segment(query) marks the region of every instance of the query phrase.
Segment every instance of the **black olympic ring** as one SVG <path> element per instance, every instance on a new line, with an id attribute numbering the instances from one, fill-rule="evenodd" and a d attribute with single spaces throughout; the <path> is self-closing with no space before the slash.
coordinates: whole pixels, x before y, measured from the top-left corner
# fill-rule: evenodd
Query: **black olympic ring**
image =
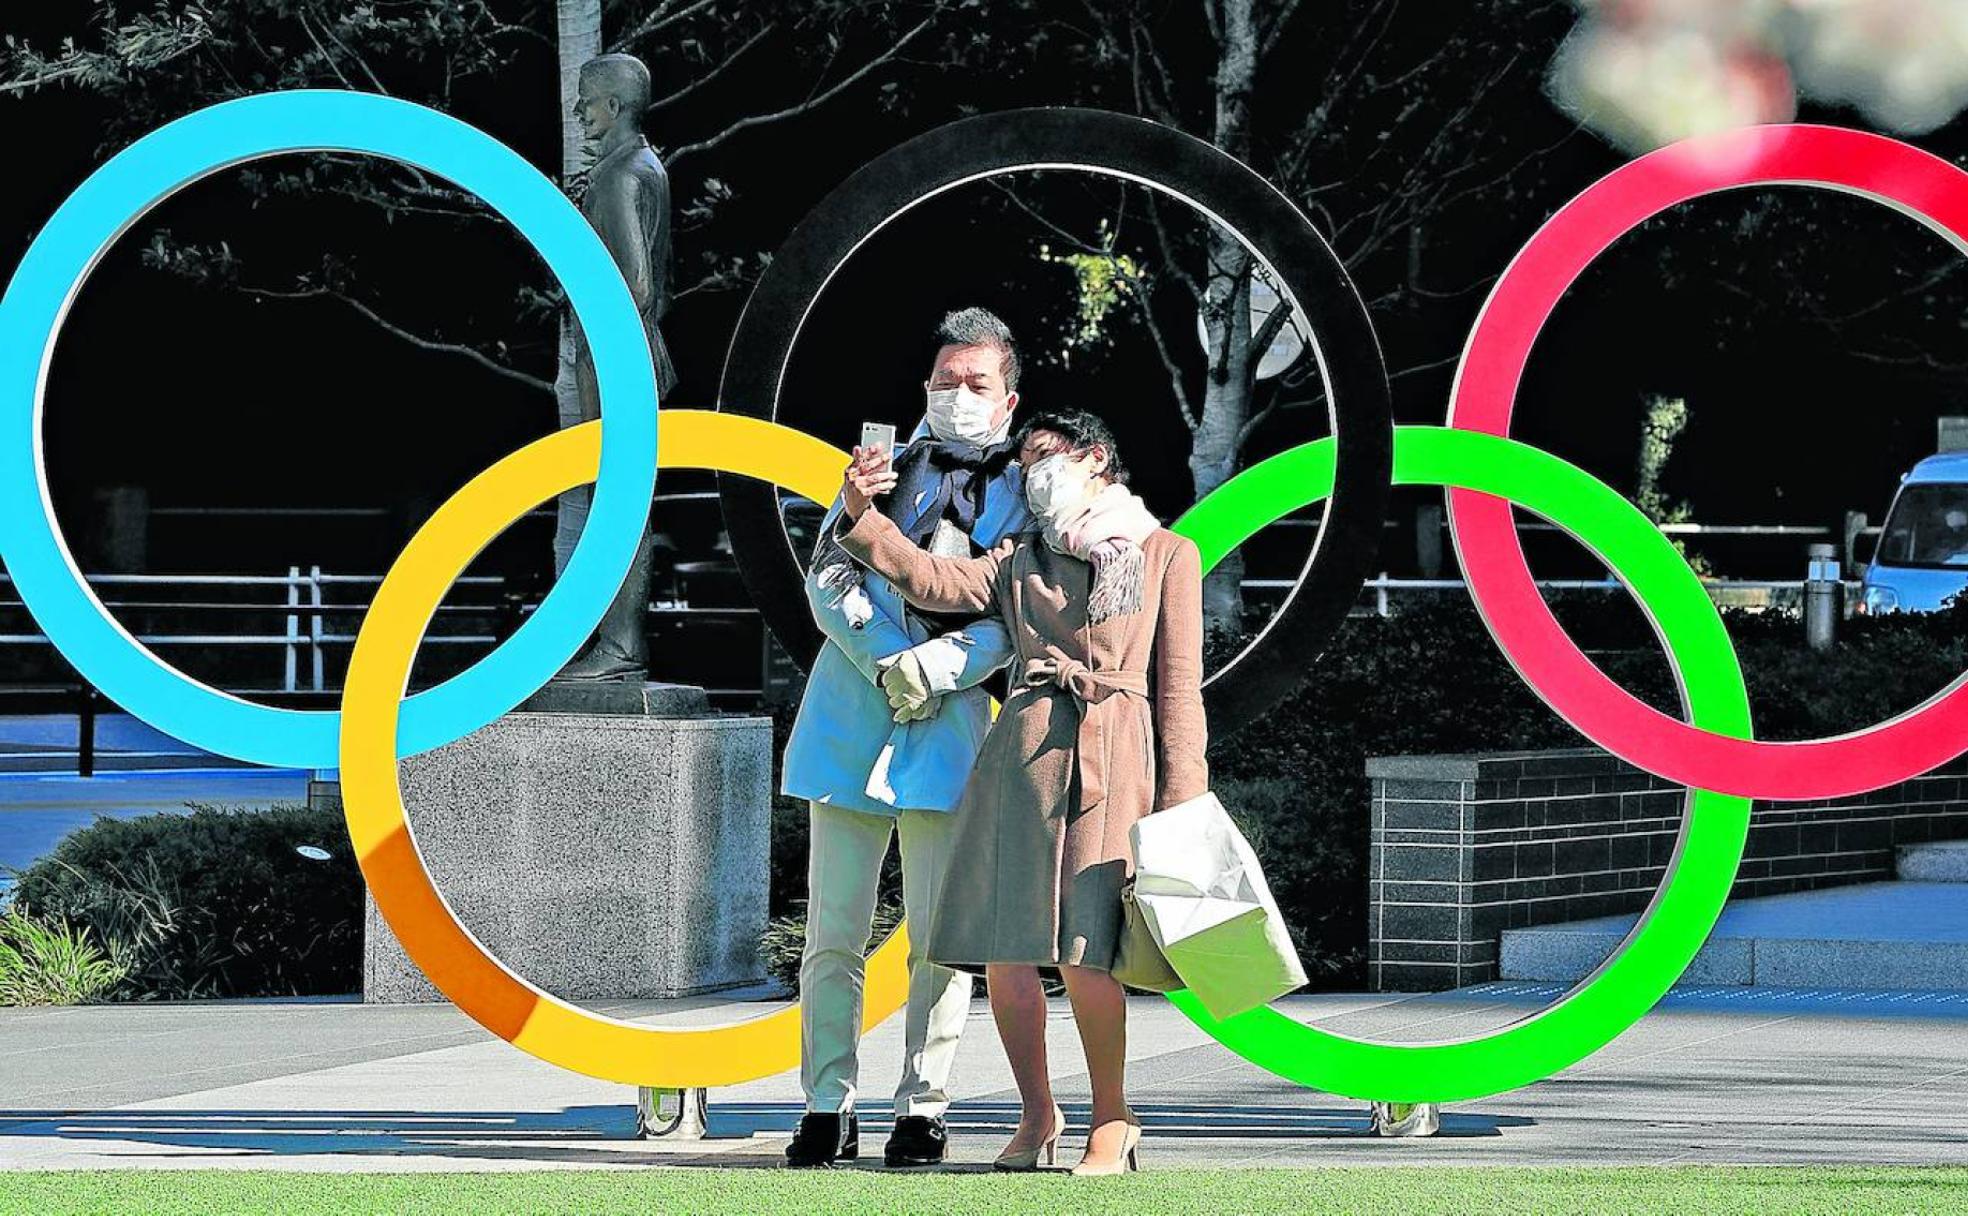
<path id="1" fill-rule="evenodd" d="M 1203 212 L 1238 236 L 1271 271 L 1279 289 L 1307 322 L 1324 380 L 1337 453 L 1334 490 L 1310 553 L 1284 602 L 1263 631 L 1205 682 L 1205 700 L 1212 727 L 1223 737 L 1258 717 L 1296 689 L 1355 603 L 1376 559 L 1391 485 L 1393 429 L 1386 371 L 1366 307 L 1339 260 L 1303 213 L 1252 168 L 1214 146 L 1167 126 L 1115 112 L 1076 108 L 1032 108 L 974 116 L 936 128 L 890 149 L 854 172 L 804 217 L 767 266 L 741 314 L 724 368 L 718 410 L 774 420 L 790 355 L 812 306 L 841 265 L 869 238 L 909 208 L 942 191 L 985 177 L 1018 170 L 1075 169 L 1126 179 L 1160 190 Z M 823 638 L 806 609 L 803 566 L 787 533 L 775 488 L 763 482 L 720 473 L 720 494 L 732 548 L 747 590 L 779 642 L 803 667 L 810 667 Z"/>

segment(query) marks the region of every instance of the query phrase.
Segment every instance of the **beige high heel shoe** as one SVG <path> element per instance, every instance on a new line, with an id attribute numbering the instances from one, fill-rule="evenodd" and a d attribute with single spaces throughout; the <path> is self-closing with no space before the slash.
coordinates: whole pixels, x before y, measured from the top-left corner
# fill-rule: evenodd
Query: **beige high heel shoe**
<path id="1" fill-rule="evenodd" d="M 1140 1171 L 1139 1155 L 1138 1150 L 1142 1135 L 1141 1127 L 1131 1114 L 1125 1121 L 1122 1151 L 1112 1162 L 1093 1164 L 1084 1159 L 1070 1171 L 1075 1176 L 1108 1176 Z"/>
<path id="2" fill-rule="evenodd" d="M 993 1162 L 993 1169 L 1002 1172 L 1035 1172 L 1041 1163 L 1050 1166 L 1057 1165 L 1059 1141 L 1066 1126 L 1066 1115 L 1056 1103 L 1053 1107 L 1049 1135 L 1037 1145 L 1028 1149 L 1003 1151 Z"/>

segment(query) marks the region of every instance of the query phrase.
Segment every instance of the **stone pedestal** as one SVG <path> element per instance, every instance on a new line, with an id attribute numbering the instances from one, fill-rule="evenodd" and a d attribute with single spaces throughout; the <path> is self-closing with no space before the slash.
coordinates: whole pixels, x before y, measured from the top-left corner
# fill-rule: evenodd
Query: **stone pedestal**
<path id="1" fill-rule="evenodd" d="M 655 682 L 553 680 L 549 682 L 518 707 L 523 712 L 688 717 L 710 714 L 707 690 L 696 686 Z"/>
<path id="2" fill-rule="evenodd" d="M 401 779 L 413 833 L 440 890 L 472 934 L 512 970 L 568 1001 L 672 997 L 755 983 L 765 978 L 757 944 L 766 924 L 770 829 L 771 732 L 768 718 L 515 712 L 455 743 L 403 762 Z M 407 957 L 370 900 L 365 925 L 364 1000 L 373 1004 L 443 1000 Z"/>

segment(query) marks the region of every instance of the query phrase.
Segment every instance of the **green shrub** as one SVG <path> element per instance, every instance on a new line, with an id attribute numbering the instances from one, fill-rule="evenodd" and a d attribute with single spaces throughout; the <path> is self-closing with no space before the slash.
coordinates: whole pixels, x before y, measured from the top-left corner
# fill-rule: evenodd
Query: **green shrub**
<path id="1" fill-rule="evenodd" d="M 16 906 L 0 912 L 0 1006 L 47 1006 L 80 1004 L 100 1000 L 124 980 L 128 968 L 92 940 L 87 930 L 73 928 L 60 920 L 44 921 L 27 916 Z"/>
<path id="2" fill-rule="evenodd" d="M 114 994 L 121 999 L 176 999 L 339 994 L 360 989 L 362 886 L 340 813 L 293 806 L 247 811 L 194 806 L 190 815 L 161 814 L 126 820 L 103 819 L 66 837 L 53 852 L 21 872 L 14 893 L 17 905 L 34 915 L 79 925 L 113 948 L 129 971 Z M 295 852 L 300 845 L 318 845 L 332 854 L 327 862 L 306 859 Z"/>
<path id="3" fill-rule="evenodd" d="M 1371 795 L 1364 766 L 1369 757 L 1591 746 L 1541 702 L 1500 653 L 1466 597 L 1446 595 L 1410 605 L 1390 618 L 1366 617 L 1347 621 L 1300 691 L 1235 736 L 1219 738 L 1211 749 L 1212 783 L 1254 843 L 1316 987 L 1351 988 L 1364 984 Z M 1780 613 L 1724 613 L 1749 689 L 1757 737 L 1790 740 L 1844 733 L 1904 712 L 1944 688 L 1968 667 L 1968 607 L 1946 612 L 1841 621 L 1837 646 L 1827 655 L 1808 650 L 1798 618 Z M 1552 600 L 1560 620 L 1609 676 L 1658 709 L 1681 716 L 1669 669 L 1647 620 L 1619 597 L 1581 592 Z"/>
<path id="4" fill-rule="evenodd" d="M 1277 778 L 1215 778 L 1212 787 L 1263 862 L 1265 877 L 1284 914 L 1312 986 L 1360 975 L 1364 962 L 1364 941 L 1354 939 L 1354 925 L 1346 909 L 1366 902 L 1368 833 L 1355 807 L 1307 796 L 1307 784 Z"/>
<path id="5" fill-rule="evenodd" d="M 800 965 L 805 943 L 806 906 L 803 898 L 789 913 L 772 919 L 760 941 L 762 958 L 768 975 L 792 992 L 798 992 Z M 900 903 L 890 899 L 884 899 L 877 906 L 870 942 L 870 948 L 884 941 L 904 916 Z"/>
<path id="6" fill-rule="evenodd" d="M 772 803 L 768 906 L 770 917 L 777 918 L 791 915 L 807 898 L 807 871 L 809 828 L 809 811 L 806 800 L 775 794 Z"/>

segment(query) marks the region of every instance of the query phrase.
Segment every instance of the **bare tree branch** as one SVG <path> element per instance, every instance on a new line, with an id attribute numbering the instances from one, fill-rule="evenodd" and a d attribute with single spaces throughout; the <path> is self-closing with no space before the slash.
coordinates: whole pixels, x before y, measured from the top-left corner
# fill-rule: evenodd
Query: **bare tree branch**
<path id="1" fill-rule="evenodd" d="M 1254 367 L 1293 314 L 1294 308 L 1281 297 L 1278 303 L 1254 335 L 1248 347 L 1248 361 Z"/>
<path id="2" fill-rule="evenodd" d="M 1586 130 L 1582 121 L 1574 124 L 1565 134 L 1540 147 L 1532 149 L 1505 168 L 1485 179 L 1469 183 L 1433 199 L 1430 205 L 1430 211 L 1439 212 L 1467 197 L 1477 194 L 1509 181 L 1526 166 L 1545 157 Z M 1469 165 L 1465 164 L 1459 172 L 1467 171 Z"/>
<path id="3" fill-rule="evenodd" d="M 1268 56 L 1275 47 L 1285 27 L 1290 21 L 1299 6 L 1300 0 L 1284 0 L 1279 9 L 1269 22 L 1263 24 L 1260 33 L 1260 59 Z"/>
<path id="4" fill-rule="evenodd" d="M 1453 365 L 1461 359 L 1461 351 L 1459 350 L 1452 354 L 1433 360 L 1403 368 L 1389 374 L 1388 379 L 1392 381 Z"/>
<path id="5" fill-rule="evenodd" d="M 1155 347 L 1168 379 L 1183 421 L 1192 434 L 1201 426 L 1201 412 L 1195 406 L 1184 380 L 1182 367 L 1172 351 L 1158 319 L 1154 314 L 1150 297 L 1145 293 L 1153 286 L 1149 281 L 1134 278 L 1141 284 L 1138 288 L 1140 304 L 1139 313 Z"/>
<path id="6" fill-rule="evenodd" d="M 1158 107 L 1159 115 L 1171 124 L 1181 127 L 1176 117 L 1177 95 L 1173 74 L 1149 31 L 1137 21 L 1134 26 L 1139 43 L 1147 52 L 1147 61 L 1154 70 L 1154 79 L 1158 83 L 1162 100 Z"/>
<path id="7" fill-rule="evenodd" d="M 1414 215 L 1434 209 L 1424 199 L 1438 200 L 1449 193 L 1448 183 L 1471 162 L 1466 152 L 1461 168 L 1443 172 L 1444 149 L 1463 146 L 1467 139 L 1462 127 L 1500 83 L 1509 75 L 1517 59 L 1516 55 L 1477 85 L 1466 97 L 1455 113 L 1441 124 L 1423 148 L 1408 160 L 1395 187 L 1384 195 L 1385 202 L 1343 224 L 1334 239 L 1341 240 L 1357 221 L 1367 222 L 1366 235 L 1355 242 L 1344 260 L 1354 266 L 1376 252 L 1391 233 L 1405 227 Z"/>
<path id="8" fill-rule="evenodd" d="M 1961 271 L 1961 261 L 1950 257 L 1936 269 L 1897 292 L 1884 294 L 1870 303 L 1859 308 L 1839 313 L 1825 313 L 1813 306 L 1813 310 L 1826 324 L 1837 326 L 1856 321 L 1891 305 L 1938 287 Z"/>
<path id="9" fill-rule="evenodd" d="M 316 34 L 305 10 L 296 10 L 295 15 L 298 22 L 321 57 L 346 90 L 355 91 L 355 86 L 342 71 L 336 58 L 329 52 Z"/>
<path id="10" fill-rule="evenodd" d="M 0 82 L 0 94 L 15 93 L 26 93 L 45 86 L 68 81 L 84 74 L 85 66 L 79 63 L 68 63 L 48 70 L 31 77 Z"/>
<path id="11" fill-rule="evenodd" d="M 673 24 L 680 22 L 715 4 L 718 0 L 697 0 L 680 11 L 672 11 L 676 0 L 667 0 L 656 6 L 639 24 L 608 49 L 613 52 L 627 51 L 646 38 Z"/>
<path id="12" fill-rule="evenodd" d="M 1294 183 L 1301 176 L 1312 147 L 1325 132 L 1327 121 L 1361 77 L 1372 54 L 1392 26 L 1399 0 L 1379 0 L 1367 19 L 1355 25 L 1334 60 L 1335 80 L 1331 75 L 1320 92 L 1320 101 L 1310 112 L 1278 161 L 1281 180 Z M 1446 55 L 1446 42 L 1443 48 L 1425 62 L 1432 63 Z"/>
<path id="13" fill-rule="evenodd" d="M 1929 351 L 1917 350 L 1905 355 L 1896 355 L 1856 348 L 1849 348 L 1844 352 L 1866 361 L 1882 365 L 1919 368 L 1933 373 L 1953 376 L 1968 370 L 1968 361 L 1947 361 L 1938 359 Z"/>
<path id="14" fill-rule="evenodd" d="M 1293 313 L 1293 308 L 1281 298 L 1277 307 L 1268 315 L 1248 346 L 1247 365 L 1254 369 L 1272 342 Z M 1232 450 L 1240 453 L 1250 436 L 1280 407 L 1281 393 L 1274 392 L 1271 402 L 1263 409 L 1248 417 L 1240 428 Z"/>
<path id="15" fill-rule="evenodd" d="M 994 176 L 984 180 L 1027 216 L 1058 238 L 1080 252 L 1096 256 L 1107 257 L 1112 255 L 1112 249 L 1091 243 L 1045 215 L 1026 201 L 1015 187 Z"/>
<path id="16" fill-rule="evenodd" d="M 1147 206 L 1165 271 L 1174 275 L 1188 290 L 1195 306 L 1200 307 L 1207 301 L 1205 285 L 1187 270 L 1161 214 L 1159 194 L 1150 190 L 1147 200 Z"/>
<path id="17" fill-rule="evenodd" d="M 384 95 L 390 95 L 390 91 L 385 85 L 363 56 L 351 48 L 334 30 L 332 20 L 325 20 L 323 24 L 323 30 L 332 41 L 348 56 L 355 62 L 377 92 Z"/>
<path id="18" fill-rule="evenodd" d="M 1269 404 L 1251 417 L 1240 431 L 1237 442 L 1238 449 L 1274 414 L 1313 406 L 1326 402 L 1327 394 L 1323 387 L 1317 393 L 1302 397 L 1288 397 L 1282 392 L 1275 395 Z M 1390 373 L 1388 379 L 1392 381 L 1450 366 L 1459 361 L 1461 355 L 1459 351 L 1445 357 L 1410 366 Z M 1286 378 L 1281 381 L 1288 387 L 1297 387 L 1298 382 Z"/>
<path id="19" fill-rule="evenodd" d="M 257 298 L 281 300 L 332 299 L 339 300 L 389 334 L 423 350 L 460 356 L 469 359 L 489 371 L 547 393 L 554 391 L 551 382 L 507 366 L 478 349 L 469 345 L 427 338 L 406 329 L 386 319 L 365 303 L 341 291 L 325 287 L 314 287 L 283 291 L 263 288 L 241 287 L 242 293 Z"/>
<path id="20" fill-rule="evenodd" d="M 389 212 L 492 222 L 504 222 L 474 194 L 439 184 L 414 166 L 391 162 L 387 168 L 404 175 L 403 179 L 387 182 L 388 193 L 370 182 L 378 163 L 368 159 L 336 153 L 319 153 L 320 161 L 349 171 L 349 182 L 315 182 L 312 187 L 324 193 L 371 205 Z"/>
<path id="21" fill-rule="evenodd" d="M 652 113 L 679 102 L 717 79 L 737 62 L 746 53 L 779 28 L 776 22 L 768 22 L 749 39 L 727 55 L 717 66 L 687 85 L 651 103 L 647 112 Z"/>
<path id="22" fill-rule="evenodd" d="M 1326 401 L 1326 392 L 1323 387 L 1316 393 L 1307 397 L 1288 398 L 1282 391 L 1274 392 L 1269 402 L 1261 409 L 1250 416 L 1240 428 L 1235 443 L 1235 450 L 1241 453 L 1248 440 L 1276 413 L 1310 407 Z"/>
<path id="23" fill-rule="evenodd" d="M 672 292 L 671 297 L 673 302 L 690 295 L 705 291 L 719 291 L 733 289 L 728 275 L 722 272 L 713 272 L 707 274 L 688 286 Z"/>
<path id="24" fill-rule="evenodd" d="M 714 149 L 743 131 L 798 116 L 823 105 L 898 56 L 900 52 L 929 28 L 944 10 L 940 3 L 937 8 L 887 49 L 824 91 L 812 95 L 798 104 L 771 113 L 747 116 L 709 138 L 683 146 L 662 156 L 665 164 L 673 169 L 676 164 L 691 155 Z"/>

